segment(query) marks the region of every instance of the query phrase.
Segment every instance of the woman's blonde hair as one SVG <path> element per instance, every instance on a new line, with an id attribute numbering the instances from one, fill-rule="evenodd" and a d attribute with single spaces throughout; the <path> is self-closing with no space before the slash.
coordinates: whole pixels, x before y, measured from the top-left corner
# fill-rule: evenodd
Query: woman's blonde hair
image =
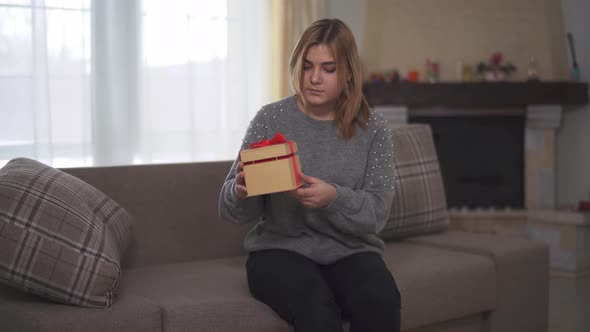
<path id="1" fill-rule="evenodd" d="M 336 104 L 335 119 L 338 129 L 339 136 L 344 139 L 349 139 L 355 135 L 357 125 L 364 129 L 369 118 L 369 106 L 362 92 L 362 74 L 356 44 L 352 32 L 343 22 L 337 19 L 322 19 L 311 24 L 304 32 L 296 46 L 290 58 L 291 84 L 296 94 L 300 97 L 302 85 L 303 65 L 308 51 L 310 47 L 323 44 L 328 46 L 337 64 L 336 70 L 337 74 L 338 86 L 344 88 Z"/>

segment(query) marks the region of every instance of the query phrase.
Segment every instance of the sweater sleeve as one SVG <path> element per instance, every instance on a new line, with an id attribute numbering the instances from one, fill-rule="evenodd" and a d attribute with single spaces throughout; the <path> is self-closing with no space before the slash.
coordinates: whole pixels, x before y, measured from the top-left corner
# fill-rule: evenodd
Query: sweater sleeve
<path id="1" fill-rule="evenodd" d="M 377 234 L 384 228 L 390 211 L 394 195 L 393 156 L 391 130 L 383 126 L 378 129 L 371 144 L 362 185 L 359 189 L 355 190 L 351 188 L 333 184 L 336 188 L 337 196 L 329 205 L 320 209 L 331 225 L 343 233 L 359 236 L 365 234 Z"/>
<path id="2" fill-rule="evenodd" d="M 219 200 L 219 214 L 225 220 L 233 223 L 242 224 L 260 220 L 264 208 L 264 201 L 263 196 L 257 196 L 251 197 L 241 200 L 236 197 L 234 188 L 235 184 L 235 172 L 240 160 L 239 155 L 233 164 L 227 176 L 221 189 Z M 250 143 L 266 138 L 267 134 L 265 119 L 262 108 L 251 121 L 242 144 L 241 149 L 247 149 Z"/>

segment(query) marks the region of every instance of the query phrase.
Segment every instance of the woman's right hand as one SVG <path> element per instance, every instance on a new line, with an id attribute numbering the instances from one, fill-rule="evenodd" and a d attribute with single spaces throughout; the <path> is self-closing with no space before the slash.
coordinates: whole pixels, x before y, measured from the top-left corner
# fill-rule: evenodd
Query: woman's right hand
<path id="1" fill-rule="evenodd" d="M 243 162 L 240 161 L 237 166 L 236 171 L 234 189 L 235 195 L 236 195 L 238 199 L 242 200 L 246 198 L 247 196 L 247 190 L 245 182 L 245 174 L 243 170 L 243 166 L 244 166 Z"/>

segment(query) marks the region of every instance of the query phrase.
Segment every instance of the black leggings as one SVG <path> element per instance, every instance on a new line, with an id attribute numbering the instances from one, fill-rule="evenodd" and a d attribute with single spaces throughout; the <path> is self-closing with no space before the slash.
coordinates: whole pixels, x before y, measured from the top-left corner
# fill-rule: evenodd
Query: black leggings
<path id="1" fill-rule="evenodd" d="M 320 265 L 299 254 L 284 250 L 264 250 L 250 253 L 247 263 L 248 285 L 253 296 L 269 306 L 281 317 L 294 326 L 296 332 L 311 332 L 315 331 L 328 332 L 343 331 L 342 320 L 350 320 L 350 332 L 400 331 L 400 312 L 401 298 L 394 279 L 379 255 L 375 253 L 361 253 L 352 255 L 328 265 Z"/>

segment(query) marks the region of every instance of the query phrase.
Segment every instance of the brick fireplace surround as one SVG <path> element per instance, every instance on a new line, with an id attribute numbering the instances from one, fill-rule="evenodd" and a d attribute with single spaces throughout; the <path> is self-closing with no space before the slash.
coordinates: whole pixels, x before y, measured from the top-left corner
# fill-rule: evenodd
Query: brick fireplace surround
<path id="1" fill-rule="evenodd" d="M 370 104 L 385 117 L 391 127 L 407 124 L 409 117 L 421 116 L 485 116 L 518 115 L 524 117 L 524 209 L 454 208 L 450 209 L 451 227 L 474 232 L 496 233 L 535 238 L 548 243 L 550 250 L 550 261 L 553 274 L 572 276 L 590 275 L 590 214 L 578 212 L 570 208 L 556 207 L 556 132 L 561 123 L 561 117 L 565 105 L 588 103 L 587 83 L 545 83 L 511 82 L 507 83 L 379 83 L 366 85 L 365 94 Z"/>

